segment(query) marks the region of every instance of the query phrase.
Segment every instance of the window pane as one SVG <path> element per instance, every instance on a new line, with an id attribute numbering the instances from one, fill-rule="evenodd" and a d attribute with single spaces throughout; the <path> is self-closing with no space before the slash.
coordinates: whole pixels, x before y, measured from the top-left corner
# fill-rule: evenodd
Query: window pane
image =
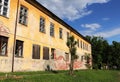
<path id="1" fill-rule="evenodd" d="M 2 11 L 7 13 L 7 9 L 8 10 L 5 6 L 3 9 L 4 10 Z"/>
<path id="2" fill-rule="evenodd" d="M 7 51 L 8 38 L 6 37 L 0 36 L 0 55 L 6 55 Z"/>
<path id="3" fill-rule="evenodd" d="M 10 0 L 5 0 L 3 1 L 8 2 Z"/>
<path id="4" fill-rule="evenodd" d="M 0 13 L 1 15 L 1 10 L 2 6 L 0 4 Z"/>
<path id="5" fill-rule="evenodd" d="M 45 60 L 49 60 L 49 48 L 47 47 L 43 47 L 43 59 Z"/>
<path id="6" fill-rule="evenodd" d="M 2 4 L 2 0 L 0 0 L 0 4 Z"/>
<path id="7" fill-rule="evenodd" d="M 8 2 L 4 2 L 4 6 L 8 7 L 6 6 L 8 6 Z"/>
<path id="8" fill-rule="evenodd" d="M 5 12 L 3 12 L 3 16 L 7 16 L 7 13 Z"/>

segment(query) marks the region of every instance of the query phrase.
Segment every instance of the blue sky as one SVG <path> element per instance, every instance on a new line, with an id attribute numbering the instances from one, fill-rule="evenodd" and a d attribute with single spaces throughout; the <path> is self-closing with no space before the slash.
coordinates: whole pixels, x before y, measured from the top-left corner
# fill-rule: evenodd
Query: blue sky
<path id="1" fill-rule="evenodd" d="M 55 14 L 66 22 L 74 28 L 83 35 L 100 36 L 104 37 L 110 44 L 112 41 L 116 41 L 120 42 L 120 0 L 36 0 L 39 2 Z"/>

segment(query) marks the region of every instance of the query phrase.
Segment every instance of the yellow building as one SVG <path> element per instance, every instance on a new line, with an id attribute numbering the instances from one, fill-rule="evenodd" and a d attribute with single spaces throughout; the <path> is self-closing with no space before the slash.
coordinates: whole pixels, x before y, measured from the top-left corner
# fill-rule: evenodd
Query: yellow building
<path id="1" fill-rule="evenodd" d="M 54 14 L 44 7 L 39 3 L 35 0 L 0 0 L 0 72 L 22 71 L 30 71 L 47 70 L 51 69 L 52 70 L 65 70 L 69 69 L 69 64 L 70 60 L 69 51 L 68 47 L 66 46 L 67 38 L 71 35 L 73 35 L 78 42 L 77 49 L 77 54 L 80 58 L 76 60 L 74 64 L 74 69 L 86 69 L 85 62 L 86 62 L 84 57 L 86 53 L 91 55 L 91 44 L 78 32 L 59 18 Z"/>

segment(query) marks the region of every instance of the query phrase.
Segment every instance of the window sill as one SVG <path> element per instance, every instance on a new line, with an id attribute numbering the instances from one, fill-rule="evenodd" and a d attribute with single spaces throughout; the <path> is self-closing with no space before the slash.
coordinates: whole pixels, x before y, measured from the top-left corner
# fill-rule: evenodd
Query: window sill
<path id="1" fill-rule="evenodd" d="M 25 57 L 19 56 L 14 56 L 17 58 L 23 58 Z"/>
<path id="2" fill-rule="evenodd" d="M 63 40 L 63 38 L 58 38 L 61 40 Z"/>
<path id="3" fill-rule="evenodd" d="M 45 34 L 46 34 L 46 32 L 40 31 L 38 32 Z"/>
<path id="4" fill-rule="evenodd" d="M 8 55 L 0 55 L 0 57 L 8 57 Z"/>
<path id="5" fill-rule="evenodd" d="M 55 38 L 55 36 L 51 36 L 50 34 L 50 37 Z"/>
<path id="6" fill-rule="evenodd" d="M 0 14 L 0 16 L 4 17 L 5 18 L 9 19 L 9 17 L 5 16 Z"/>
<path id="7" fill-rule="evenodd" d="M 31 58 L 34 60 L 39 60 L 41 59 L 35 58 Z"/>
<path id="8" fill-rule="evenodd" d="M 19 24 L 23 25 L 23 26 L 27 27 L 27 24 L 24 24 L 19 22 Z"/>

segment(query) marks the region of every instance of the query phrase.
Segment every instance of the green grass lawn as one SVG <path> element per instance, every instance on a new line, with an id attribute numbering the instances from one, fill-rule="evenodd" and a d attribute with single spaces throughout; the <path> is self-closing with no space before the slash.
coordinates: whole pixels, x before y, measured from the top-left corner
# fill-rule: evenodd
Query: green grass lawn
<path id="1" fill-rule="evenodd" d="M 0 82 L 120 82 L 120 71 L 116 71 L 102 70 L 82 70 L 80 71 L 75 71 L 75 75 L 73 76 L 69 76 L 67 71 L 59 71 L 58 73 L 46 72 L 23 72 L 9 73 L 9 75 L 23 76 L 21 77 L 24 77 L 20 79 L 16 78 L 12 79 L 14 78 L 3 79 L 5 80 L 0 80 Z M 5 73 L 0 73 L 1 78 L 3 76 L 5 76 Z"/>

